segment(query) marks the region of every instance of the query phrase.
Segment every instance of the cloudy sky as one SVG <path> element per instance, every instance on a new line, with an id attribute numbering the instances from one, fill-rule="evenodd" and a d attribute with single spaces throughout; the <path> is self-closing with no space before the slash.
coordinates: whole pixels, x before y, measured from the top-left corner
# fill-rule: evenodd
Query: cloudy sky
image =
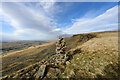
<path id="1" fill-rule="evenodd" d="M 15 2 L 4 2 L 3 4 L 2 2 L 2 6 L 0 9 L 0 24 L 2 24 L 2 32 L 0 35 L 0 37 L 1 35 L 3 40 L 56 40 L 59 35 L 70 34 L 76 34 L 93 32 L 106 31 L 117 30 L 118 28 L 118 3 L 116 2 Z"/>

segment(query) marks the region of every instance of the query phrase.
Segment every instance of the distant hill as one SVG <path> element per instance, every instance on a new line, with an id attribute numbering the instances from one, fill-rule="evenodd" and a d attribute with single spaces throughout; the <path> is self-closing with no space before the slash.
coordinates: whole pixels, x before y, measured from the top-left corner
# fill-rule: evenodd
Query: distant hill
<path id="1" fill-rule="evenodd" d="M 37 41 L 25 40 L 22 40 L 18 41 L 3 41 L 2 44 L 2 48 L 1 49 L 3 52 L 4 53 L 12 51 L 15 51 L 19 50 L 33 46 L 45 44 L 43 43 L 49 43 L 46 41 Z"/>
<path id="2" fill-rule="evenodd" d="M 79 78 L 83 79 L 94 78 L 100 78 L 98 79 L 105 78 L 109 78 L 114 79 L 118 77 L 118 33 L 120 32 L 114 31 L 109 31 L 105 32 L 97 32 L 93 33 L 77 34 L 70 37 L 66 37 L 63 39 L 67 42 L 66 43 L 67 48 L 66 53 L 70 55 L 70 57 L 68 61 L 64 64 L 60 64 L 57 66 L 51 66 L 47 65 L 47 70 L 45 73 L 44 78 Z M 34 78 L 34 74 L 37 72 L 39 67 L 43 64 L 50 64 L 51 60 L 56 56 L 55 51 L 56 45 L 55 47 L 56 42 L 54 41 L 55 42 L 48 43 L 41 45 L 33 47 L 28 48 L 21 51 L 16 52 L 12 53 L 9 53 L 10 55 L 3 56 L 3 75 L 9 75 L 10 79 L 11 78 L 14 76 L 18 76 L 19 79 L 21 74 L 21 76 L 28 76 L 29 73 L 29 78 Z"/>

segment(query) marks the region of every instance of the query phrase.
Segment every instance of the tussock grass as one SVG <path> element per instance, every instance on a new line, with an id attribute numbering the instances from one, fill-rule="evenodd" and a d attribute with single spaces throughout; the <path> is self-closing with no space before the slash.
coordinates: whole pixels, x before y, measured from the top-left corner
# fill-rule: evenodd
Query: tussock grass
<path id="1" fill-rule="evenodd" d="M 58 77 L 61 78 L 95 78 L 112 78 L 117 77 L 118 69 L 118 32 L 100 32 L 96 33 L 88 33 L 75 35 L 71 37 L 66 37 L 65 39 L 67 46 L 67 51 L 68 55 L 71 55 L 70 62 L 70 63 L 71 64 L 58 66 L 61 71 L 60 72 Z M 8 56 L 3 58 L 3 71 L 4 69 L 3 75 L 9 74 L 24 68 L 37 62 L 41 61 L 45 59 L 49 61 L 51 59 L 55 56 L 55 42 L 53 43 L 45 46 L 39 47 L 35 47 L 18 52 L 14 55 Z M 11 66 L 10 68 L 6 67 L 7 66 Z M 12 66 L 10 65 L 13 65 L 13 68 Z M 52 70 L 51 68 L 50 72 Z M 55 74 L 53 73 L 52 73 L 53 75 Z M 9 61 L 11 62 L 8 62 Z M 19 63 L 20 62 L 22 63 Z M 48 72 L 49 74 L 49 71 Z"/>
<path id="2" fill-rule="evenodd" d="M 70 63 L 68 66 L 67 64 L 64 72 L 64 76 L 63 74 L 62 77 L 71 78 L 118 78 L 118 33 L 116 32 L 109 32 L 111 33 L 105 32 L 107 33 L 103 32 L 105 33 L 95 33 L 97 36 L 94 38 L 88 41 L 82 45 L 70 50 L 69 52 L 71 53 L 76 52 L 75 53 L 71 59 Z M 77 50 L 81 50 L 77 52 L 74 51 Z"/>

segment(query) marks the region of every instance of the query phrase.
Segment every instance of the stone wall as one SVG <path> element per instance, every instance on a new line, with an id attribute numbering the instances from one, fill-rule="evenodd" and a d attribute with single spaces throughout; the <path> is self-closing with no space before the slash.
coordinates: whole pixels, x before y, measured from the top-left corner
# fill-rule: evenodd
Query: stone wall
<path id="1" fill-rule="evenodd" d="M 59 71 L 60 74 L 60 70 L 58 67 L 57 69 L 53 67 L 58 66 L 62 64 L 66 63 L 67 59 L 68 61 L 68 57 L 65 53 L 67 52 L 65 52 L 66 48 L 66 44 L 63 38 L 61 37 L 59 37 L 59 39 L 56 43 L 56 54 L 54 55 L 49 56 L 48 58 L 44 59 L 43 60 L 39 62 L 29 66 L 18 71 L 9 75 L 7 75 L 1 78 L 3 79 L 1 80 L 12 79 L 10 80 L 15 79 L 29 79 L 38 80 L 46 77 L 49 76 L 50 78 L 50 74 L 49 73 L 55 74 L 56 72 L 54 73 L 50 72 L 46 72 L 50 70 L 46 70 L 48 67 L 54 71 L 57 71 L 55 70 Z M 45 76 L 46 74 L 47 76 Z"/>

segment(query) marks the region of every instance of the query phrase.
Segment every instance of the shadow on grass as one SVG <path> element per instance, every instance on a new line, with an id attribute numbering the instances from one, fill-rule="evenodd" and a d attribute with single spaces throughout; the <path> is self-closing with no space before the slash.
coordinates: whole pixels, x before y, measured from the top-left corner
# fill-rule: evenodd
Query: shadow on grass
<path id="1" fill-rule="evenodd" d="M 95 80 L 102 80 L 100 79 L 109 80 L 119 80 L 120 70 L 119 69 L 120 65 L 117 63 L 112 63 L 114 64 L 109 64 L 106 66 L 105 67 L 103 72 L 104 74 L 104 76 L 97 74 L 97 79 Z"/>

